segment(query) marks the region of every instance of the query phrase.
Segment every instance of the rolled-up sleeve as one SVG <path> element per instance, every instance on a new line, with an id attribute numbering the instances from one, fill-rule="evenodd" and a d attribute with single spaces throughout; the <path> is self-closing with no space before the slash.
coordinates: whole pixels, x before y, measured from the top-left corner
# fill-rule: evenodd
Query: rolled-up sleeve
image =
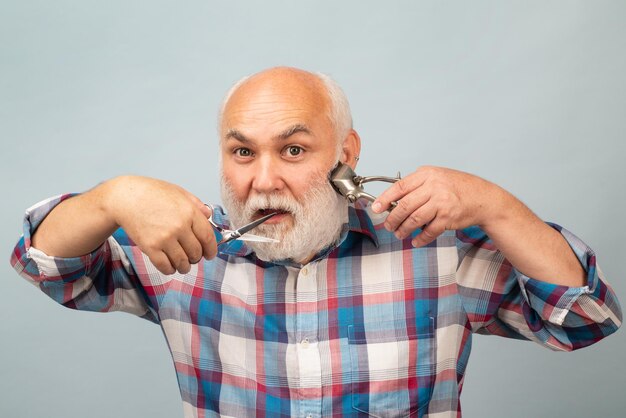
<path id="1" fill-rule="evenodd" d="M 622 312 L 616 296 L 597 265 L 596 256 L 592 249 L 572 233 L 556 224 L 548 224 L 561 233 L 576 255 L 587 274 L 586 284 L 581 287 L 570 287 L 553 284 L 531 278 L 516 270 L 497 250 L 483 231 L 475 227 L 463 230 L 458 233 L 460 256 L 459 268 L 457 272 L 465 307 L 475 332 L 531 340 L 554 350 L 569 351 L 590 345 L 615 332 L 622 323 Z M 490 303 L 479 303 L 487 299 Z"/>
<path id="2" fill-rule="evenodd" d="M 75 195 L 67 194 L 46 199 L 27 209 L 23 224 L 23 234 L 14 248 L 10 262 L 17 273 L 38 287 L 56 302 L 73 309 L 101 312 L 125 311 L 157 323 L 157 316 L 149 301 L 127 256 L 114 238 L 110 237 L 99 247 L 89 254 L 78 257 L 66 258 L 49 256 L 31 245 L 31 236 L 48 213 L 61 202 Z"/>

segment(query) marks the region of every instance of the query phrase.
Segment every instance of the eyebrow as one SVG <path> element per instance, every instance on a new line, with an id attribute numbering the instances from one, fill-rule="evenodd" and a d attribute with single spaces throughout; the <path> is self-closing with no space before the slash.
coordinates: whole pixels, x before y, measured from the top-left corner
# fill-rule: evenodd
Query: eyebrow
<path id="1" fill-rule="evenodd" d="M 285 140 L 297 133 L 301 132 L 306 134 L 311 135 L 311 131 L 306 125 L 298 123 L 286 129 L 282 132 L 277 135 L 275 139 L 281 140 Z M 253 142 L 251 139 L 247 138 L 244 134 L 239 131 L 235 129 L 229 129 L 225 136 L 226 140 L 230 139 L 234 139 L 239 141 L 243 143 L 248 143 Z"/>
<path id="2" fill-rule="evenodd" d="M 240 132 L 235 129 L 229 129 L 225 137 L 225 140 L 232 139 L 234 139 L 244 143 L 247 143 L 252 142 Z"/>
<path id="3" fill-rule="evenodd" d="M 296 124 L 288 128 L 278 135 L 278 139 L 284 140 L 297 133 L 303 132 L 309 135 L 311 135 L 311 133 L 307 126 L 303 124 Z"/>

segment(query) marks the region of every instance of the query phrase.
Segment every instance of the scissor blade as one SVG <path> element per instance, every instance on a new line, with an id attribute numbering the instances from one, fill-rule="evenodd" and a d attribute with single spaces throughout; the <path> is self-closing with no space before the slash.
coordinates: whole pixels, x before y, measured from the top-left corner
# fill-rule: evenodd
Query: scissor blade
<path id="1" fill-rule="evenodd" d="M 243 241 L 256 242 L 262 242 L 271 243 L 269 242 L 276 243 L 281 241 L 272 238 L 266 237 L 250 234 L 245 234 L 238 238 L 238 239 Z"/>
<path id="2" fill-rule="evenodd" d="M 277 212 L 273 212 L 254 221 L 235 230 L 235 232 L 242 235 L 250 231 L 266 221 L 275 215 L 279 213 Z"/>

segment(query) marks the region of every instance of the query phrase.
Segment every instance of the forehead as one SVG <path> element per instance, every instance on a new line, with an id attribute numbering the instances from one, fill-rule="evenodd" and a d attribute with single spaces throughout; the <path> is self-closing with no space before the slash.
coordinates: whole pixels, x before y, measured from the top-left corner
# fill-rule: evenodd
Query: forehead
<path id="1" fill-rule="evenodd" d="M 273 127 L 277 128 L 295 123 L 303 123 L 309 125 L 313 125 L 324 122 L 328 115 L 329 103 L 326 90 L 322 82 L 313 76 L 304 76 L 289 74 L 272 74 L 271 76 L 255 78 L 246 81 L 232 94 L 224 108 L 221 130 L 223 132 L 229 129 L 247 127 L 251 129 L 264 127 L 269 128 Z"/>

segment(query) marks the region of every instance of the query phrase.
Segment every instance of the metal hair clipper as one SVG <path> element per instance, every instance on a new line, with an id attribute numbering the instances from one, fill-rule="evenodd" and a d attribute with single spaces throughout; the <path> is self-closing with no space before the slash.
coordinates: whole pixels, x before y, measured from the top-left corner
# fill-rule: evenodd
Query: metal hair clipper
<path id="1" fill-rule="evenodd" d="M 329 178 L 331 184 L 337 193 L 343 196 L 352 203 L 356 202 L 358 199 L 363 198 L 371 202 L 375 201 L 376 197 L 366 192 L 363 187 L 363 184 L 370 182 L 378 181 L 394 183 L 401 179 L 400 171 L 396 177 L 374 176 L 360 176 L 355 173 L 350 166 L 339 162 L 335 168 L 331 172 Z M 392 202 L 389 210 L 392 210 L 398 203 Z"/>

